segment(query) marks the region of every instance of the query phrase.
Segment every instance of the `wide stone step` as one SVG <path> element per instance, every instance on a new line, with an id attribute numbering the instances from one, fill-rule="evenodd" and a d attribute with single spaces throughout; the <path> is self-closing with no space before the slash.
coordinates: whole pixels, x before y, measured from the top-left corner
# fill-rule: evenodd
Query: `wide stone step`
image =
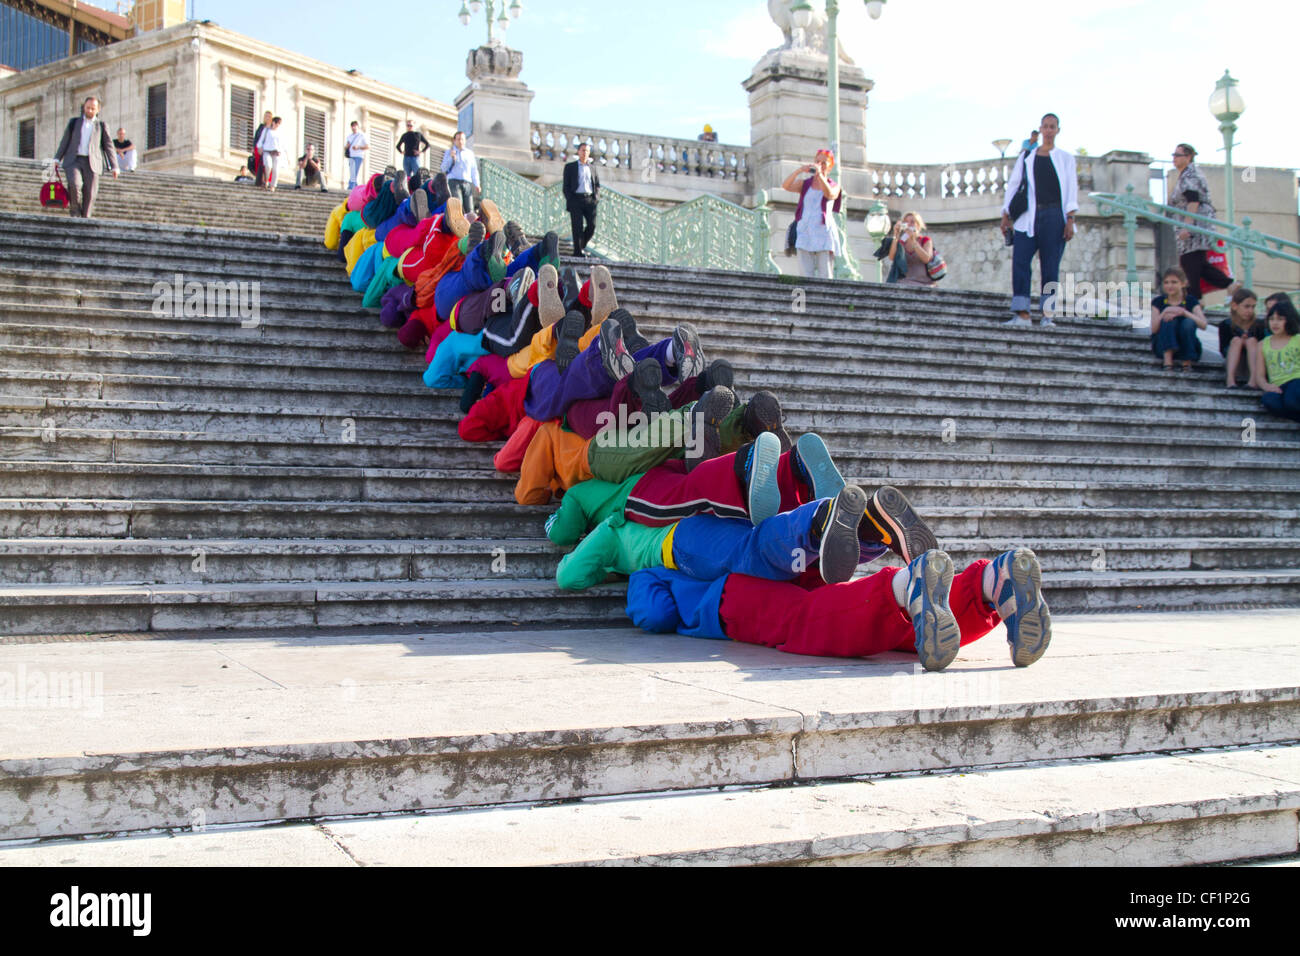
<path id="1" fill-rule="evenodd" d="M 480 580 L 496 576 L 513 580 L 552 580 L 562 551 L 546 539 L 539 519 L 532 537 L 377 540 L 279 537 L 275 539 L 85 539 L 0 539 L 0 583 L 13 586 L 94 582 L 98 584 L 192 584 L 278 582 L 376 582 Z"/>
<path id="2" fill-rule="evenodd" d="M 244 628 L 263 630 L 298 628 L 415 625 L 426 627 L 492 625 L 527 622 L 531 625 L 625 624 L 624 586 L 606 585 L 580 592 L 561 591 L 552 581 L 506 578 L 501 579 L 212 583 L 0 586 L 0 605 L 6 608 L 0 635 L 97 634 Z"/>
<path id="3" fill-rule="evenodd" d="M 549 510 L 509 505 L 514 480 L 503 477 L 456 479 L 438 502 L 164 499 L 35 497 L 0 499 L 0 537 L 232 537 L 443 538 L 532 536 Z M 1209 538 L 1227 528 L 1248 528 L 1262 539 L 1300 537 L 1300 512 L 1282 509 L 986 508 L 949 507 L 939 504 L 922 506 L 914 494 L 913 500 L 941 542 L 963 538 L 1040 540 L 1056 535 L 1093 540 L 1139 534 L 1149 538 Z M 185 478 L 176 475 L 174 487 L 185 491 Z M 460 485 L 464 501 L 450 501 Z M 17 474 L 0 472 L 8 480 Z"/>
<path id="4" fill-rule="evenodd" d="M 351 466 L 330 467 L 257 465 L 188 465 L 173 463 L 89 462 L 46 460 L 0 461 L 0 471 L 5 489 L 30 498 L 194 499 L 275 500 L 353 502 L 477 502 L 506 506 L 516 479 L 483 469 L 368 469 Z M 1103 479 L 1007 479 L 978 474 L 968 478 L 954 477 L 942 459 L 934 460 L 932 471 L 894 480 L 879 473 L 879 462 L 845 470 L 846 479 L 869 488 L 888 483 L 898 484 L 915 504 L 927 508 L 964 507 L 1025 509 L 1060 508 L 1157 508 L 1166 501 L 1203 504 L 1205 508 L 1234 508 L 1243 502 L 1239 483 L 1205 484 L 1202 474 L 1189 481 L 1161 483 L 1159 496 L 1144 479 L 1119 480 L 1111 473 Z M 1254 507 L 1284 509 L 1294 515 L 1300 507 L 1300 487 L 1285 485 L 1252 487 L 1248 502 Z"/>
<path id="5" fill-rule="evenodd" d="M 525 628 L 479 633 L 379 632 L 367 634 L 152 641 L 56 642 L 0 645 L 0 662 L 25 704 L 10 711 L 0 760 L 0 840 L 16 840 L 432 809 L 957 769 L 967 774 L 1010 764 L 1233 746 L 1249 736 L 1253 746 L 1300 740 L 1300 657 L 1278 652 L 1296 625 L 1296 612 L 1236 612 L 1225 614 L 1058 617 L 1049 654 L 1027 670 L 1011 668 L 1000 629 L 967 647 L 943 674 L 921 673 L 910 653 L 834 662 L 835 680 L 825 679 L 830 662 L 748 645 L 613 629 L 542 632 Z M 1106 786 L 1113 803 L 1064 780 L 1035 793 L 1039 827 L 1050 832 L 1049 810 L 1079 801 L 1107 811 L 1138 806 L 1123 787 Z M 1261 757 L 1252 775 L 1261 787 L 1279 787 L 1289 774 Z M 1290 811 L 1288 836 L 1297 838 L 1290 797 L 1274 806 Z M 1135 777 L 1172 784 L 1173 775 L 1142 772 Z M 895 803 L 875 789 L 874 807 Z"/>
<path id="6" fill-rule="evenodd" d="M 806 783 L 798 786 L 730 788 L 725 792 L 667 792 L 617 799 L 500 806 L 489 810 L 402 814 L 373 819 L 355 817 L 273 827 L 202 830 L 91 841 L 64 839 L 0 849 L 0 866 L 712 866 L 1189 866 L 1295 854 L 1297 809 L 1300 805 L 1300 747 L 1279 746 L 1107 760 L 1061 761 L 972 772 Z"/>
<path id="7" fill-rule="evenodd" d="M 499 537 L 456 540 L 411 538 L 387 539 L 333 538 L 327 533 L 300 539 L 285 535 L 275 538 L 40 538 L 0 539 L 0 584 L 12 586 L 59 584 L 194 584 L 268 582 L 360 582 L 474 580 L 493 574 L 528 580 L 551 580 L 563 551 L 545 539 L 541 520 L 534 521 L 526 538 Z M 1110 538 L 1066 539 L 1019 537 L 1012 539 L 940 538 L 940 545 L 959 567 L 1022 545 L 1033 548 L 1043 567 L 1045 586 L 1050 593 L 1055 574 L 1063 572 L 1293 569 L 1300 565 L 1300 543 L 1294 539 L 1236 538 Z M 887 564 L 900 566 L 901 560 L 889 554 Z M 867 574 L 878 566 L 861 569 Z"/>

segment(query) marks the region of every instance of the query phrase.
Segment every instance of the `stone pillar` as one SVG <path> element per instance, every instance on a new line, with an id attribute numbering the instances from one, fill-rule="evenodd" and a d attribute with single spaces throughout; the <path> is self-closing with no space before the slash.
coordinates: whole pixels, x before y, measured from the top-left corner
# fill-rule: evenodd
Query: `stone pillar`
<path id="1" fill-rule="evenodd" d="M 467 133 L 468 144 L 478 156 L 508 163 L 526 162 L 532 159 L 530 116 L 530 103 L 535 94 L 517 78 L 522 68 L 522 52 L 505 47 L 499 40 L 470 51 L 465 72 L 471 83 L 456 97 L 455 104 L 459 113 L 458 127 Z"/>
<path id="2" fill-rule="evenodd" d="M 771 51 L 761 59 L 743 85 L 749 95 L 754 184 L 756 189 L 778 190 L 772 197 L 780 200 L 779 188 L 784 179 L 801 165 L 811 162 L 817 149 L 827 147 L 827 57 L 815 50 L 782 47 Z M 840 148 L 834 175 L 850 197 L 864 203 L 871 192 L 866 166 L 865 120 L 867 95 L 874 85 L 860 68 L 841 59 L 839 70 Z"/>

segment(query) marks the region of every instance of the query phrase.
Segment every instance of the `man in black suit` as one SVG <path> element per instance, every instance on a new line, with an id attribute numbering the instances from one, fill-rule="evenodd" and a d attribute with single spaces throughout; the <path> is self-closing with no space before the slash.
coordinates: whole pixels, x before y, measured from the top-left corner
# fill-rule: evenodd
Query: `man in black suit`
<path id="1" fill-rule="evenodd" d="M 119 166 L 112 138 L 101 120 L 97 119 L 100 104 L 96 97 L 91 96 L 84 101 L 82 115 L 70 120 L 55 155 L 56 162 L 66 170 L 70 215 L 90 218 L 95 197 L 98 176 L 107 168 L 111 169 L 114 178 L 119 177 Z"/>
<path id="2" fill-rule="evenodd" d="M 594 234 L 598 196 L 600 186 L 598 177 L 590 161 L 590 145 L 585 143 L 578 147 L 576 160 L 565 165 L 563 179 L 563 191 L 567 208 L 571 217 L 574 255 L 585 256 L 584 250 Z"/>

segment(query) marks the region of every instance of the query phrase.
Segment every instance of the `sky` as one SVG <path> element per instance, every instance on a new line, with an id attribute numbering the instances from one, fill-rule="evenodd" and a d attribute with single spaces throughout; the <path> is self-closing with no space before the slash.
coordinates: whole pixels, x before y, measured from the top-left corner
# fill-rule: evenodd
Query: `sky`
<path id="1" fill-rule="evenodd" d="M 839 31 L 842 47 L 875 83 L 866 115 L 868 162 L 943 164 L 996 156 L 995 138 L 1023 139 L 1049 110 L 1061 116 L 1060 146 L 1097 155 L 1116 149 L 1141 151 L 1166 162 L 1178 142 L 1189 142 L 1207 163 L 1222 162 L 1222 137 L 1206 103 L 1225 67 L 1238 80 L 1247 108 L 1239 122 L 1234 164 L 1300 167 L 1300 124 L 1296 124 L 1293 38 L 1300 34 L 1300 5 L 1264 0 L 1180 0 L 1088 0 L 1074 5 L 1033 0 L 888 0 L 880 20 L 870 20 L 859 0 L 841 0 Z M 523 13 L 506 32 L 506 43 L 524 54 L 521 78 L 534 92 L 532 120 L 691 139 L 709 122 L 723 143 L 749 145 L 748 99 L 742 84 L 762 54 L 783 42 L 763 0 L 523 0 Z M 467 28 L 458 23 L 459 0 L 370 7 L 352 0 L 191 0 L 193 16 L 449 103 L 465 86 L 465 55 L 487 38 L 483 12 Z M 393 15 L 402 9 L 420 12 L 401 21 Z"/>

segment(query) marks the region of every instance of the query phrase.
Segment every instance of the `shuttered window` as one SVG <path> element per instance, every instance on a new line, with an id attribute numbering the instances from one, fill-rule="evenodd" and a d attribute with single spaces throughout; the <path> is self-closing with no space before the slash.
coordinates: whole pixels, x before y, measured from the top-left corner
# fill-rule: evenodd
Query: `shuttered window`
<path id="1" fill-rule="evenodd" d="M 252 138 L 256 125 L 255 118 L 255 94 L 253 90 L 232 85 L 230 107 L 230 148 L 235 151 L 244 152 L 251 150 L 253 146 Z"/>
<path id="2" fill-rule="evenodd" d="M 308 144 L 314 144 L 316 148 L 316 155 L 322 159 L 329 155 L 325 142 L 326 126 L 325 112 L 308 107 L 304 107 L 303 152 Z"/>
<path id="3" fill-rule="evenodd" d="M 386 126 L 381 128 L 371 127 L 368 136 L 370 147 L 366 154 L 368 158 L 367 164 L 368 174 L 382 173 L 387 166 L 393 163 L 394 142 L 392 128 Z"/>
<path id="4" fill-rule="evenodd" d="M 35 119 L 27 119 L 19 122 L 18 127 L 18 154 L 19 158 L 35 159 Z"/>
<path id="5" fill-rule="evenodd" d="M 165 146 L 167 141 L 167 87 L 165 83 L 148 87 L 147 98 L 147 130 L 146 149 L 153 149 Z"/>

